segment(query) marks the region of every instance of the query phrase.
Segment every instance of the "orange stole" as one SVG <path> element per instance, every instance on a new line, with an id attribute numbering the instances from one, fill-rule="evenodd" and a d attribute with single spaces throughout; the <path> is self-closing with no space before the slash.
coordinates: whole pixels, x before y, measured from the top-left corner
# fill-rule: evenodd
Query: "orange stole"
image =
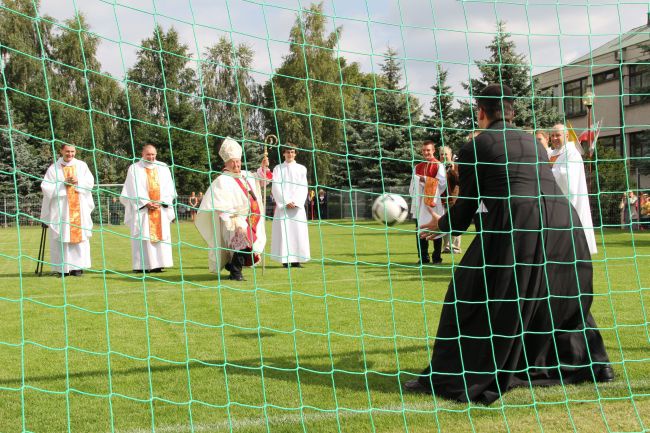
<path id="1" fill-rule="evenodd" d="M 66 185 L 66 191 L 68 202 L 69 223 L 70 231 L 70 243 L 77 244 L 82 242 L 81 214 L 79 194 L 74 185 Z M 76 166 L 62 166 L 65 179 L 72 176 L 76 176 Z"/>
<path id="2" fill-rule="evenodd" d="M 156 209 L 148 209 L 149 223 L 149 236 L 152 243 L 160 242 L 162 239 L 162 212 L 160 208 Z M 160 202 L 160 184 L 158 174 L 158 170 L 154 168 L 145 168 L 147 175 L 147 183 L 149 199 L 156 202 Z"/>
<path id="3" fill-rule="evenodd" d="M 554 155 L 549 158 L 549 160 L 552 166 L 554 164 L 559 157 L 561 155 Z"/>
<path id="4" fill-rule="evenodd" d="M 425 177 L 424 194 L 424 203 L 426 206 L 433 207 L 436 205 L 435 200 L 435 196 L 437 189 L 439 180 L 436 178 L 438 170 L 438 162 L 435 158 L 434 160 L 417 164 L 415 168 L 415 171 L 417 175 Z"/>

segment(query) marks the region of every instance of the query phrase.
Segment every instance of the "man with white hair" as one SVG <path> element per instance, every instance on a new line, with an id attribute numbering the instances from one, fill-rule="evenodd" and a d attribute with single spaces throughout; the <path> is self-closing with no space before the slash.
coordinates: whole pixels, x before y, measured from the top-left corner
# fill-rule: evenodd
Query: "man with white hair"
<path id="1" fill-rule="evenodd" d="M 53 272 L 60 276 L 79 276 L 83 275 L 83 269 L 91 267 L 90 241 L 93 225 L 91 214 L 95 207 L 92 192 L 94 185 L 94 178 L 86 163 L 75 158 L 76 154 L 76 147 L 65 143 L 60 150 L 61 157 L 49 167 L 41 184 L 43 195 L 41 214 L 41 222 L 49 227 L 50 239 L 50 259 Z"/>
<path id="2" fill-rule="evenodd" d="M 146 144 L 142 150 L 142 159 L 129 167 L 119 201 L 125 206 L 125 224 L 130 227 L 131 233 L 132 257 L 132 268 L 135 273 L 148 272 L 161 272 L 166 268 L 173 266 L 170 223 L 176 218 L 173 203 L 176 197 L 176 192 L 170 170 L 166 164 L 157 160 L 157 149 L 151 144 Z"/>
<path id="3" fill-rule="evenodd" d="M 567 132 L 564 124 L 558 123 L 551 129 L 550 140 L 552 150 L 549 156 L 549 160 L 552 165 L 552 172 L 561 190 L 567 197 L 578 213 L 580 221 L 573 222 L 574 225 L 580 224 L 583 228 L 591 254 L 597 254 L 597 249 L 590 207 L 583 159 L 575 144 L 571 141 L 567 141 Z"/>
<path id="4" fill-rule="evenodd" d="M 211 272 L 218 272 L 224 268 L 230 272 L 229 280 L 244 281 L 242 270 L 244 266 L 252 266 L 260 260 L 260 255 L 264 250 L 266 242 L 264 210 L 263 209 L 258 177 L 252 173 L 241 169 L 242 147 L 234 140 L 228 137 L 223 141 L 218 155 L 223 159 L 225 167 L 222 174 L 216 178 L 205 194 L 195 219 L 195 225 L 209 246 L 209 268 Z M 261 164 L 269 166 L 266 157 Z"/>

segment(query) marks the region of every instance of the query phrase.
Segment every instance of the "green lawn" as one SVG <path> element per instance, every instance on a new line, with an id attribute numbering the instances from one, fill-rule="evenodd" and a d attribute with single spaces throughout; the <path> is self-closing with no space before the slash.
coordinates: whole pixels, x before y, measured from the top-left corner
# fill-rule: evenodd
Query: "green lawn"
<path id="1" fill-rule="evenodd" d="M 234 283 L 207 272 L 207 253 L 193 225 L 185 223 L 174 226 L 175 268 L 146 278 L 130 273 L 130 247 L 125 228 L 109 226 L 92 237 L 93 270 L 81 278 L 35 277 L 34 270 L 41 228 L 0 229 L 0 432 L 31 431 L 117 432 L 308 431 L 318 432 L 541 431 L 549 432 L 638 431 L 650 430 L 650 275 L 650 235 L 609 230 L 595 260 L 595 289 L 599 295 L 592 310 L 605 338 L 618 377 L 615 383 L 513 390 L 492 406 L 464 405 L 427 396 L 402 394 L 398 385 L 427 364 L 443 298 L 451 275 L 451 256 L 446 255 L 444 267 L 417 267 L 412 223 L 388 230 L 368 221 L 354 227 L 349 220 L 310 226 L 313 259 L 306 268 L 289 272 L 273 261 L 264 270 L 245 270 L 246 282 Z M 464 249 L 472 237 L 464 236 Z"/>

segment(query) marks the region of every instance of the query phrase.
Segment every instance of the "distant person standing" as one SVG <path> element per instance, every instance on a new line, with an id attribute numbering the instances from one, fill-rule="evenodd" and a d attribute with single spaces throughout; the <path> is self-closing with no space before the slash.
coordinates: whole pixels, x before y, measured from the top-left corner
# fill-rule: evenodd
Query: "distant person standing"
<path id="1" fill-rule="evenodd" d="M 125 206 L 125 224 L 130 227 L 132 252 L 132 268 L 135 273 L 150 272 L 161 272 L 165 269 L 173 266 L 170 223 L 176 218 L 173 202 L 176 198 L 176 191 L 170 170 L 166 164 L 157 160 L 157 151 L 154 145 L 147 144 L 142 149 L 141 160 L 129 167 L 120 198 L 121 203 Z"/>
<path id="2" fill-rule="evenodd" d="M 633 230 L 638 230 L 639 214 L 639 205 L 638 198 L 633 191 L 629 191 L 623 195 L 621 202 L 619 206 L 622 212 L 623 229 L 627 229 L 630 224 Z"/>
<path id="3" fill-rule="evenodd" d="M 547 153 L 547 156 L 550 156 L 552 149 L 549 144 L 549 135 L 547 131 L 545 130 L 540 129 L 535 132 L 535 136 L 538 143 L 541 144 Z"/>
<path id="4" fill-rule="evenodd" d="M 308 219 L 313 220 L 315 219 L 316 213 L 316 194 L 314 190 L 309 190 L 308 198 L 306 203 L 307 205 Z"/>
<path id="5" fill-rule="evenodd" d="M 440 159 L 443 163 L 446 169 L 447 189 L 447 195 L 443 201 L 443 205 L 445 212 L 454 205 L 457 198 L 458 198 L 459 186 L 459 178 L 457 168 L 454 162 L 454 157 L 451 148 L 447 146 L 442 146 L 440 149 Z M 461 244 L 461 235 L 456 236 L 449 234 L 445 234 L 443 237 L 443 253 L 451 253 L 458 254 L 462 253 Z"/>
<path id="6" fill-rule="evenodd" d="M 318 209 L 319 219 L 327 219 L 328 217 L 328 212 L 327 208 L 328 204 L 327 198 L 327 194 L 323 189 L 319 189 L 318 202 Z"/>
<path id="7" fill-rule="evenodd" d="M 194 221 L 197 210 L 198 207 L 200 203 L 198 198 L 196 195 L 195 191 L 192 191 L 190 196 L 188 200 L 188 203 L 190 211 L 191 220 Z"/>
<path id="8" fill-rule="evenodd" d="M 91 214 L 95 207 L 92 192 L 94 185 L 94 178 L 86 163 L 75 158 L 76 154 L 76 147 L 65 143 L 60 150 L 61 157 L 49 167 L 41 184 L 43 196 L 41 211 L 41 222 L 49 227 L 48 231 L 50 239 L 50 260 L 53 272 L 60 276 L 82 276 L 83 270 L 91 267 L 90 239 L 92 235 L 93 222 Z"/>

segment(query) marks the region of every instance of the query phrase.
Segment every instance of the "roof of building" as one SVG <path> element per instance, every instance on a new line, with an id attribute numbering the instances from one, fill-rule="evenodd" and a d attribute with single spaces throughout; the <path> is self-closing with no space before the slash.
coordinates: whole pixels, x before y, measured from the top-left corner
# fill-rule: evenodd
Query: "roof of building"
<path id="1" fill-rule="evenodd" d="M 623 33 L 599 47 L 571 62 L 571 64 L 580 63 L 599 56 L 620 50 L 620 49 L 646 42 L 650 42 L 650 21 L 649 23 L 632 29 L 625 33 Z"/>

